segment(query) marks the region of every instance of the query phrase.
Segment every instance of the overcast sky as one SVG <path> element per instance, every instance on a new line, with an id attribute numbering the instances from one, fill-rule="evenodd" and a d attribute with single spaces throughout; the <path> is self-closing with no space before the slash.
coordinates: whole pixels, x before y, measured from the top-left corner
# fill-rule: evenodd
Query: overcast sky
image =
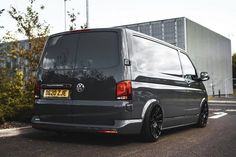
<path id="1" fill-rule="evenodd" d="M 163 0 L 93 0 L 89 0 L 89 17 L 90 27 L 93 28 L 108 27 L 122 25 L 137 23 L 151 21 L 180 17 L 186 17 L 226 37 L 231 39 L 232 51 L 236 53 L 236 0 Z M 41 4 L 45 5 L 45 9 L 40 14 L 41 19 L 46 21 L 51 27 L 51 34 L 64 31 L 64 0 L 37 0 L 36 10 Z M 67 2 L 67 10 L 69 11 L 73 8 L 81 14 L 78 17 L 78 25 L 83 25 L 86 21 L 85 14 L 86 16 L 85 7 L 86 0 L 71 0 Z M 4 25 L 5 29 L 0 29 L 0 38 L 4 35 L 7 30 L 12 31 L 16 30 L 16 25 L 6 12 L 0 17 L 0 25 Z M 8 10 L 11 4 L 18 9 L 24 11 L 27 5 L 28 0 L 0 0 L 0 9 L 4 8 Z"/>

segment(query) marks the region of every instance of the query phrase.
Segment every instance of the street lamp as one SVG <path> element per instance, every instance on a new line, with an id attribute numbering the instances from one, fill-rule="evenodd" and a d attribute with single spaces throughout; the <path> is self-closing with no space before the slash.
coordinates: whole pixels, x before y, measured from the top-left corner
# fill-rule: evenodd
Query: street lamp
<path id="1" fill-rule="evenodd" d="M 89 28 L 89 4 L 88 0 L 86 0 L 86 27 Z"/>
<path id="2" fill-rule="evenodd" d="M 66 1 L 70 1 L 68 0 L 64 0 L 64 28 L 66 32 Z"/>

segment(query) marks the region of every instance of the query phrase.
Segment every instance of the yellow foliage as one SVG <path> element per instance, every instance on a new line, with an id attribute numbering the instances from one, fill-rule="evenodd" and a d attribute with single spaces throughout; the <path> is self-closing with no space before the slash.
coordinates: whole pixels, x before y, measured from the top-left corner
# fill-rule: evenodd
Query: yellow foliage
<path id="1" fill-rule="evenodd" d="M 45 24 L 45 22 L 40 22 L 39 17 L 39 13 L 34 10 L 34 0 L 30 2 L 25 11 L 18 11 L 13 5 L 8 12 L 11 17 L 17 24 L 16 30 L 14 33 L 8 32 L 3 39 L 3 42 L 9 44 L 8 51 L 5 57 L 9 57 L 13 59 L 17 59 L 20 58 L 20 62 L 19 69 L 16 69 L 12 74 L 12 68 L 11 73 L 6 69 L 0 68 L 0 75 L 1 73 L 0 82 L 0 122 L 6 119 L 13 119 L 17 117 L 22 114 L 20 117 L 27 115 L 30 115 L 32 107 L 34 100 L 33 89 L 35 77 L 32 75 L 36 72 L 39 59 L 49 32 L 49 25 Z M 15 36 L 15 32 L 26 37 L 27 41 L 30 46 L 26 49 L 22 47 L 19 41 Z M 24 73 L 21 69 L 24 69 L 21 67 L 28 68 L 29 74 L 26 79 Z"/>

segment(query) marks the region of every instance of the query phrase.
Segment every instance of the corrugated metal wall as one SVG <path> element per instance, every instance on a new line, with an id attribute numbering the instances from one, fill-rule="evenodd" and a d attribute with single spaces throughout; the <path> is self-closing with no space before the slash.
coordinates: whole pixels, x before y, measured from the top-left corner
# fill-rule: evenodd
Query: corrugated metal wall
<path id="1" fill-rule="evenodd" d="M 213 95 L 213 93 L 218 96 L 219 92 L 222 94 L 232 94 L 233 92 L 232 74 L 231 51 L 231 43 L 229 39 L 202 26 L 190 20 L 186 19 L 187 43 L 187 50 L 190 56 L 198 70 L 199 71 L 207 71 L 211 77 L 209 81 L 205 82 L 206 87 L 209 95 Z"/>
<path id="2" fill-rule="evenodd" d="M 207 71 L 212 79 L 204 83 L 206 87 L 209 95 L 217 95 L 219 91 L 223 94 L 233 94 L 232 74 L 231 49 L 230 40 L 202 26 L 183 17 L 180 18 L 169 19 L 165 20 L 148 22 L 129 25 L 122 26 L 133 30 L 138 31 L 165 41 L 183 49 L 187 51 L 193 61 L 199 72 L 202 71 Z"/>
<path id="3" fill-rule="evenodd" d="M 179 47 L 183 49 L 185 49 L 184 22 L 184 18 L 175 18 L 177 19 L 172 19 L 159 21 L 149 22 L 122 26 L 136 31 L 138 31 L 148 35 L 152 36 L 165 41 Z"/>

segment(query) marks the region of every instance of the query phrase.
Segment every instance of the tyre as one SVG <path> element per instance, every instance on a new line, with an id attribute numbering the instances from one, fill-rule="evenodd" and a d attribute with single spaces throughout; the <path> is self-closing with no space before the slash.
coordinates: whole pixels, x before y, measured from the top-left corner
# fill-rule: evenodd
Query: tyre
<path id="1" fill-rule="evenodd" d="M 206 127 L 208 119 L 208 104 L 206 103 L 205 102 L 202 106 L 201 111 L 199 115 L 199 119 L 197 125 L 197 126 L 201 128 Z"/>
<path id="2" fill-rule="evenodd" d="M 153 142 L 157 141 L 157 140 L 161 134 L 163 119 L 163 114 L 160 106 L 153 104 L 148 109 L 145 115 L 144 122 L 143 120 L 143 125 L 142 129 L 141 134 L 143 140 L 149 142 Z"/>

